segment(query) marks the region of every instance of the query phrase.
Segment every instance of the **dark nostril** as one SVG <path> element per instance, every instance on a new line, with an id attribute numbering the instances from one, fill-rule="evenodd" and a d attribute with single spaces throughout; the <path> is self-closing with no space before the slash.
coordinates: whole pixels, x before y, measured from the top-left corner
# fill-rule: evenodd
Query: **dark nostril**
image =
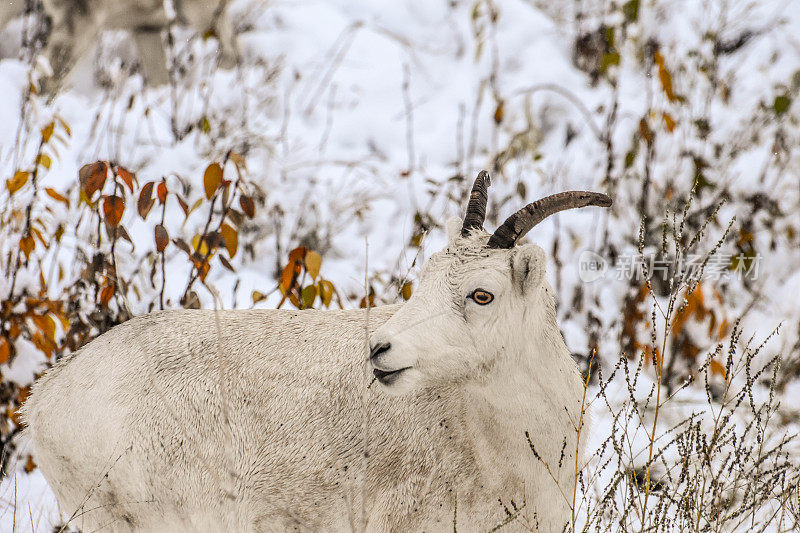
<path id="1" fill-rule="evenodd" d="M 376 345 L 371 348 L 370 354 L 370 358 L 374 358 L 383 353 L 387 351 L 391 348 L 391 343 L 382 343 Z"/>

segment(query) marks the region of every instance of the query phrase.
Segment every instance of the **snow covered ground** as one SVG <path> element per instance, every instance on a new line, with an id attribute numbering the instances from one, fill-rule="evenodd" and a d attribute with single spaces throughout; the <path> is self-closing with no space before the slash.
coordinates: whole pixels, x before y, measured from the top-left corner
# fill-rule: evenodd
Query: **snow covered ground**
<path id="1" fill-rule="evenodd" d="M 554 257 L 548 273 L 560 296 L 562 324 L 570 349 L 584 358 L 593 344 L 613 362 L 619 351 L 628 281 L 610 275 L 592 284 L 580 281 L 578 257 L 583 250 L 628 255 L 636 253 L 643 168 L 650 164 L 648 213 L 663 213 L 671 197 L 691 190 L 700 158 L 710 163 L 703 174 L 712 185 L 699 194 L 696 208 L 714 206 L 722 189 L 729 196 L 701 249 L 709 250 L 733 215 L 739 216 L 733 232 L 745 225 L 761 258 L 757 284 L 726 277 L 719 285 L 725 297 L 713 307 L 731 323 L 741 314 L 744 337 L 761 339 L 783 324 L 762 350 L 764 360 L 780 352 L 789 361 L 798 360 L 799 237 L 800 163 L 797 91 L 800 86 L 800 1 L 792 0 L 754 2 L 643 0 L 618 49 L 605 52 L 612 83 L 601 75 L 598 82 L 575 65 L 575 38 L 604 22 L 618 27 L 626 12 L 601 2 L 475 1 L 235 1 L 230 9 L 239 32 L 242 63 L 234 72 L 215 69 L 213 41 L 177 41 L 181 62 L 189 49 L 195 55 L 178 87 L 148 88 L 127 70 L 132 48 L 119 34 L 106 35 L 77 70 L 71 86 L 50 103 L 34 96 L 32 121 L 19 124 L 30 66 L 16 57 L 22 22 L 15 21 L 1 33 L 0 86 L 0 173 L 4 179 L 36 155 L 38 139 L 32 135 L 57 116 L 70 125 L 72 137 L 60 148 L 41 184 L 74 196 L 79 167 L 97 159 L 109 159 L 135 171 L 141 181 L 170 177 L 192 203 L 203 194 L 203 170 L 230 149 L 245 154 L 248 178 L 265 193 L 254 220 L 241 232 L 253 245 L 231 261 L 238 271 L 212 270 L 208 281 L 220 292 L 224 307 L 250 307 L 253 290 L 269 294 L 286 254 L 302 240 L 323 254 L 322 276 L 334 281 L 350 307 L 359 305 L 367 267 L 380 301 L 393 301 L 394 293 L 381 290 L 393 275 L 414 280 L 416 248 L 408 244 L 420 229 L 414 214 L 431 218 L 421 255 L 427 256 L 444 244 L 443 221 L 461 213 L 467 188 L 478 169 L 499 167 L 490 190 L 489 228 L 526 202 L 565 189 L 601 190 L 615 194 L 614 212 L 573 212 L 542 224 L 530 236 Z M 21 466 L 0 484 L 0 531 L 46 531 L 59 520 L 55 501 L 38 471 L 26 475 Z M 0 365 L 4 378 L 27 384 L 43 367 L 44 358 L 22 341 L 14 365 Z M 176 203 L 170 202 L 164 226 L 190 236 L 202 227 L 205 216 L 198 212 L 186 219 Z M 152 228 L 130 207 L 122 218 L 135 243 L 151 241 Z M 58 260 L 68 266 L 77 243 L 86 242 L 92 228 L 81 224 L 65 238 Z M 669 97 L 658 66 L 641 50 L 659 50 L 680 99 Z M 783 415 L 795 421 L 800 409 L 796 382 L 783 392 Z M 190 265 L 172 248 L 167 278 L 185 279 Z M 132 274 L 143 261 L 142 248 L 121 255 L 119 269 Z M 779 215 L 769 218 L 755 208 L 757 193 L 774 201 Z M 134 313 L 143 313 L 157 291 L 142 284 L 146 296 L 132 302 Z M 731 53 L 718 53 L 713 43 L 729 44 L 748 32 L 754 34 Z M 649 164 L 642 119 L 657 137 Z M 180 282 L 166 286 L 166 296 L 174 307 L 184 287 Z M 693 332 L 702 351 L 712 350 L 717 339 Z M 74 222 L 75 211 L 52 215 L 52 224 Z M 788 111 L 775 111 L 776 96 L 790 95 Z M 275 307 L 281 296 L 274 291 L 258 307 Z M 610 417 L 598 411 L 594 426 L 610 425 Z M 203 306 L 214 306 L 210 292 L 199 290 Z M 23 202 L 1 191 L 0 204 Z M 711 132 L 702 137 L 698 120 L 705 119 Z M 0 294 L 7 293 L 9 280 L 0 278 Z M 621 385 L 615 393 L 625 399 L 628 390 Z M 102 85 L 93 76 L 99 63 Z M 17 243 L 3 243 L 2 254 Z M 632 165 L 625 163 L 635 145 Z"/>

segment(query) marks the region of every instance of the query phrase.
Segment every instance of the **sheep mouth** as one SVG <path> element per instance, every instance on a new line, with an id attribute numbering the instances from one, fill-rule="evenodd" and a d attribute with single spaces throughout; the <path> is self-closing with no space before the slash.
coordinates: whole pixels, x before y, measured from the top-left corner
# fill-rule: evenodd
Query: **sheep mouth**
<path id="1" fill-rule="evenodd" d="M 394 383 L 399 377 L 403 372 L 411 368 L 412 367 L 406 367 L 397 370 L 391 371 L 387 371 L 381 370 L 377 368 L 373 368 L 373 374 L 378 381 L 384 385 L 390 385 Z"/>

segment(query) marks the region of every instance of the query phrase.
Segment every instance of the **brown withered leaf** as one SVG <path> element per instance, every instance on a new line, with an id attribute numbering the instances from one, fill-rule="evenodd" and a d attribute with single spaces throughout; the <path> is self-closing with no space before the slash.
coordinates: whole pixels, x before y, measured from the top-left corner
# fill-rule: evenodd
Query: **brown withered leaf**
<path id="1" fill-rule="evenodd" d="M 175 238 L 172 242 L 182 251 L 186 253 L 187 255 L 191 255 L 192 251 L 188 243 L 184 240 L 180 238 Z"/>
<path id="2" fill-rule="evenodd" d="M 168 193 L 165 181 L 163 181 L 158 184 L 157 189 L 157 197 L 159 201 L 162 206 L 166 201 L 167 193 Z"/>
<path id="3" fill-rule="evenodd" d="M 185 201 L 181 196 L 176 194 L 176 197 L 180 206 L 183 211 L 185 215 L 185 217 L 188 217 L 189 212 L 189 208 L 187 203 Z"/>
<path id="4" fill-rule="evenodd" d="M 32 455 L 28 455 L 24 468 L 26 473 L 30 474 L 32 472 L 37 468 L 37 466 L 33 459 Z"/>
<path id="5" fill-rule="evenodd" d="M 366 297 L 362 297 L 362 298 L 359 305 L 361 309 L 362 308 L 371 307 L 375 307 L 374 299 L 374 295 L 371 294 Z"/>
<path id="6" fill-rule="evenodd" d="M 151 181 L 144 184 L 141 189 L 137 204 L 137 210 L 142 219 L 146 219 L 155 201 L 152 196 L 154 186 L 154 182 Z"/>
<path id="7" fill-rule="evenodd" d="M 81 185 L 87 198 L 91 199 L 94 193 L 102 189 L 106 181 L 108 167 L 106 161 L 98 161 L 84 166 L 79 173 L 81 177 Z"/>
<path id="8" fill-rule="evenodd" d="M 232 272 L 236 272 L 234 268 L 226 258 L 221 254 L 218 257 L 220 261 L 223 266 L 224 267 Z"/>
<path id="9" fill-rule="evenodd" d="M 229 257 L 233 258 L 236 254 L 238 249 L 238 233 L 234 228 L 227 224 L 222 224 L 220 231 L 222 238 L 224 241 Z"/>
<path id="10" fill-rule="evenodd" d="M 6 186 L 10 194 L 13 194 L 19 190 L 27 183 L 30 173 L 26 171 L 17 171 L 11 179 L 6 180 Z"/>
<path id="11" fill-rule="evenodd" d="M 126 184 L 132 194 L 134 191 L 134 181 L 136 180 L 135 175 L 123 167 L 117 166 L 116 169 L 117 176 Z"/>
<path id="12" fill-rule="evenodd" d="M 245 214 L 250 218 L 254 218 L 255 214 L 255 208 L 254 203 L 251 197 L 245 195 L 241 195 L 239 199 L 240 206 Z"/>
<path id="13" fill-rule="evenodd" d="M 169 242 L 169 237 L 168 233 L 166 229 L 162 224 L 157 224 L 154 229 L 154 236 L 156 245 L 156 249 L 158 253 L 163 252 L 166 248 Z M 187 248 L 188 251 L 188 245 Z"/>
<path id="14" fill-rule="evenodd" d="M 654 139 L 653 133 L 647 122 L 646 118 L 643 117 L 640 121 L 639 126 L 639 130 L 640 134 L 647 144 L 651 145 Z"/>
<path id="15" fill-rule="evenodd" d="M 105 196 L 103 201 L 102 208 L 106 222 L 112 227 L 118 226 L 124 213 L 125 203 L 123 198 L 115 195 L 111 196 Z"/>
<path id="16" fill-rule="evenodd" d="M 221 185 L 223 176 L 223 170 L 219 163 L 214 162 L 207 167 L 204 173 L 204 187 L 206 198 L 211 199 Z"/>

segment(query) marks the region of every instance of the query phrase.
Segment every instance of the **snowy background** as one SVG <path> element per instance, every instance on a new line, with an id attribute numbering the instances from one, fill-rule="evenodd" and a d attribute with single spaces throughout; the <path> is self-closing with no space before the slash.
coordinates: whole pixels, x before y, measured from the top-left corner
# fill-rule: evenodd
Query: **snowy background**
<path id="1" fill-rule="evenodd" d="M 49 167 L 41 169 L 40 185 L 62 193 L 71 202 L 34 201 L 32 188 L 0 192 L 4 226 L 0 231 L 0 296 L 7 298 L 21 235 L 19 214 L 31 201 L 47 236 L 63 226 L 60 246 L 35 250 L 37 260 L 19 271 L 14 295 L 38 284 L 41 271 L 52 300 L 71 294 L 88 315 L 90 302 L 68 291 L 81 276 L 99 225 L 79 201 L 78 171 L 84 164 L 106 159 L 135 172 L 140 184 L 162 179 L 191 206 L 204 197 L 204 170 L 231 150 L 242 157 L 248 194 L 255 199 L 255 218 L 242 218 L 231 271 L 213 260 L 205 284 L 216 289 L 225 308 L 276 307 L 282 298 L 276 288 L 291 249 L 303 245 L 323 256 L 320 275 L 334 283 L 345 308 L 357 307 L 364 294 L 365 269 L 377 303 L 397 301 L 407 280 L 414 284 L 421 260 L 444 245 L 443 221 L 462 212 L 468 188 L 480 168 L 492 172 L 487 228 L 492 229 L 513 211 L 544 195 L 568 189 L 597 190 L 615 197 L 612 211 L 588 209 L 554 216 L 528 236 L 550 254 L 549 276 L 560 297 L 559 311 L 566 342 L 585 371 L 593 349 L 597 360 L 612 365 L 620 353 L 649 359 L 651 305 L 637 295 L 643 283 L 620 275 L 618 266 L 637 253 L 642 215 L 647 215 L 643 240 L 646 252 L 661 248 L 663 222 L 680 216 L 694 184 L 698 184 L 687 218 L 688 235 L 710 220 L 698 250 L 710 251 L 736 217 L 718 252 L 728 258 L 703 280 L 701 294 L 662 354 L 674 385 L 693 373 L 739 319 L 742 350 L 750 338 L 756 346 L 780 326 L 758 353 L 763 360 L 782 354 L 780 424 L 792 431 L 800 410 L 798 329 L 800 325 L 800 148 L 800 1 L 648 0 L 630 2 L 452 1 L 281 1 L 235 0 L 228 10 L 237 30 L 241 61 L 234 71 L 216 68 L 215 43 L 180 30 L 171 56 L 182 68 L 171 86 L 147 88 L 136 70 L 135 52 L 124 33 L 105 33 L 77 68 L 69 84 L 52 100 L 27 92 L 47 71 L 20 46 L 25 18 L 0 31 L 0 176 L 5 180 L 35 162 L 42 128 L 55 120 Z M 152 233 L 160 206 L 144 221 L 131 195 L 121 221 L 133 241 L 117 243 L 117 273 L 128 281 L 128 292 L 109 305 L 138 315 L 158 307 L 162 279 Z M 59 520 L 56 502 L 37 470 L 26 473 L 26 442 L 21 442 L 0 489 L 0 531 L 47 531 Z M 0 367 L 3 382 L 23 388 L 52 361 L 23 336 L 15 342 L 16 356 Z M 166 248 L 165 307 L 178 307 L 193 266 L 175 244 Z M 187 217 L 173 195 L 168 198 L 163 222 L 171 237 L 190 238 L 202 231 L 209 209 L 204 203 Z M 610 266 L 601 281 L 581 282 L 579 256 L 588 249 Z M 213 293 L 199 283 L 194 287 L 203 307 L 214 307 Z M 748 258 L 749 278 L 729 268 L 738 256 Z M 611 422 L 599 411 L 593 423 L 600 427 Z M 227 162 L 225 179 L 236 179 L 234 164 Z M 617 397 L 627 398 L 628 388 L 618 383 Z M 703 396 L 702 385 L 686 397 Z"/>

